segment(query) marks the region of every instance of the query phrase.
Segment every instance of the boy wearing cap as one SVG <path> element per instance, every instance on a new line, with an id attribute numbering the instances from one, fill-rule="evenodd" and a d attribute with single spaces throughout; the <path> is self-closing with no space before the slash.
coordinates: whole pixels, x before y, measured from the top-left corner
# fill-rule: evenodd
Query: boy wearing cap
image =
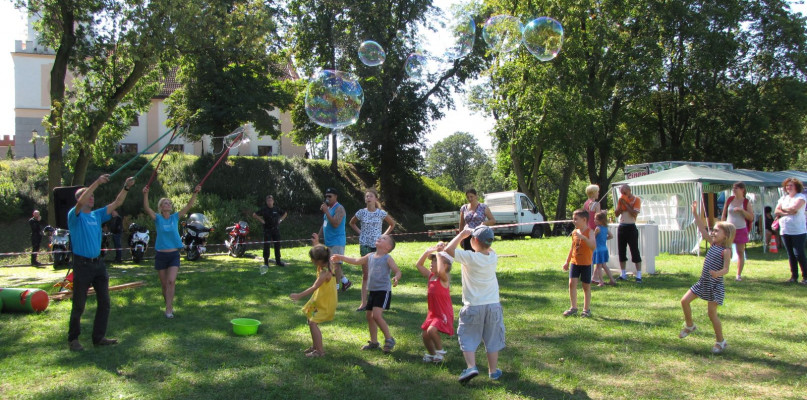
<path id="1" fill-rule="evenodd" d="M 484 342 L 487 354 L 489 377 L 494 380 L 500 379 L 502 372 L 497 366 L 499 351 L 505 347 L 505 330 L 502 309 L 499 299 L 499 291 L 496 270 L 498 258 L 495 252 L 490 247 L 494 239 L 493 230 L 484 224 L 472 229 L 468 228 L 461 231 L 446 247 L 445 252 L 461 264 L 461 274 L 463 307 L 460 311 L 458 333 L 459 342 L 467 367 L 459 376 L 458 381 L 463 385 L 479 374 L 475 358 L 475 352 L 480 342 Z M 456 249 L 460 242 L 470 236 L 473 251 Z"/>

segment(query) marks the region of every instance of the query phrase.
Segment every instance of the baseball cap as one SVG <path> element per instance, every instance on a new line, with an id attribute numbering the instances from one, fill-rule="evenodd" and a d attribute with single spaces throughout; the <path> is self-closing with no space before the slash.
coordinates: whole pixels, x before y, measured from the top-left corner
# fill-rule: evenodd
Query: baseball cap
<path id="1" fill-rule="evenodd" d="M 491 228 L 485 225 L 480 225 L 474 229 L 472 235 L 481 243 L 487 245 L 491 245 L 494 240 L 494 234 Z"/>
<path id="2" fill-rule="evenodd" d="M 330 187 L 325 190 L 325 194 L 333 194 L 338 196 L 339 195 L 336 189 Z"/>

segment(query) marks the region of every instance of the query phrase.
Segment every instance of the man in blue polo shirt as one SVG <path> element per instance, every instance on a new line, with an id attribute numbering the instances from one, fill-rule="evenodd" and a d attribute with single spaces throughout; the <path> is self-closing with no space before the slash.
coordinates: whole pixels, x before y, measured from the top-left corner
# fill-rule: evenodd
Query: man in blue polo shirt
<path id="1" fill-rule="evenodd" d="M 100 256 L 102 233 L 101 225 L 111 219 L 111 213 L 121 205 L 134 182 L 134 177 L 128 178 L 114 202 L 104 207 L 92 210 L 95 202 L 94 191 L 100 185 L 108 182 L 110 175 L 104 174 L 86 188 L 79 189 L 75 194 L 78 203 L 68 211 L 68 223 L 73 253 L 73 265 L 74 275 L 72 303 L 68 335 L 68 343 L 70 351 L 82 351 L 83 347 L 78 339 L 80 332 L 80 320 L 84 310 L 87 297 L 87 291 L 91 285 L 96 291 L 97 306 L 92 335 L 92 340 L 95 347 L 116 344 L 118 340 L 105 337 L 110 309 L 109 276 L 103 260 Z"/>

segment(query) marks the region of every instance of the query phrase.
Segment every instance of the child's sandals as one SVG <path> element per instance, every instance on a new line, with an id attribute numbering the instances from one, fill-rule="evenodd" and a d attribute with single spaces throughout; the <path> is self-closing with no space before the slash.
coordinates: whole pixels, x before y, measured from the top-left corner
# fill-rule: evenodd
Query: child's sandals
<path id="1" fill-rule="evenodd" d="M 587 310 L 585 310 L 581 313 L 581 317 L 585 318 L 593 316 L 590 309 Z"/>
<path id="2" fill-rule="evenodd" d="M 385 340 L 385 342 L 384 346 L 382 350 L 382 351 L 387 354 L 391 352 L 394 347 L 396 343 L 395 339 L 393 338 L 389 338 Z"/>
<path id="3" fill-rule="evenodd" d="M 563 316 L 566 317 L 572 316 L 576 314 L 577 314 L 578 309 L 576 308 L 571 308 L 563 312 Z"/>
<path id="4" fill-rule="evenodd" d="M 380 346 L 379 342 L 376 342 L 368 341 L 368 344 L 361 347 L 362 350 L 371 350 L 378 349 Z"/>
<path id="5" fill-rule="evenodd" d="M 315 350 L 312 351 L 305 354 L 306 357 L 312 358 L 321 357 L 325 355 L 325 353 L 324 351 L 320 351 L 315 349 Z"/>
<path id="6" fill-rule="evenodd" d="M 312 346 L 308 348 L 302 353 L 307 354 L 315 350 L 316 349 Z"/>
<path id="7" fill-rule="evenodd" d="M 719 354 L 723 352 L 728 346 L 727 342 L 725 339 L 721 342 L 716 342 L 712 349 L 712 353 L 715 354 Z"/>
<path id="8" fill-rule="evenodd" d="M 694 324 L 690 327 L 685 326 L 681 331 L 679 334 L 679 338 L 684 338 L 695 331 L 698 327 Z"/>

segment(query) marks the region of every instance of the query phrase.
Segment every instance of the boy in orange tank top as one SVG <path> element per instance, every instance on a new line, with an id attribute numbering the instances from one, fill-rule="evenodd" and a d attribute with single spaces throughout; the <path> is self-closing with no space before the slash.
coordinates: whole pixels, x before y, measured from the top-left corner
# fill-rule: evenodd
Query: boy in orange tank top
<path id="1" fill-rule="evenodd" d="M 569 271 L 569 291 L 571 307 L 562 314 L 565 316 L 571 316 L 577 314 L 577 286 L 578 280 L 582 281 L 582 285 L 584 293 L 584 309 L 581 317 L 590 317 L 591 290 L 590 286 L 592 274 L 592 256 L 593 252 L 596 247 L 596 241 L 593 230 L 588 228 L 588 212 L 579 208 L 573 214 L 573 223 L 576 229 L 572 233 L 572 244 L 566 262 L 562 267 L 564 271 Z"/>

